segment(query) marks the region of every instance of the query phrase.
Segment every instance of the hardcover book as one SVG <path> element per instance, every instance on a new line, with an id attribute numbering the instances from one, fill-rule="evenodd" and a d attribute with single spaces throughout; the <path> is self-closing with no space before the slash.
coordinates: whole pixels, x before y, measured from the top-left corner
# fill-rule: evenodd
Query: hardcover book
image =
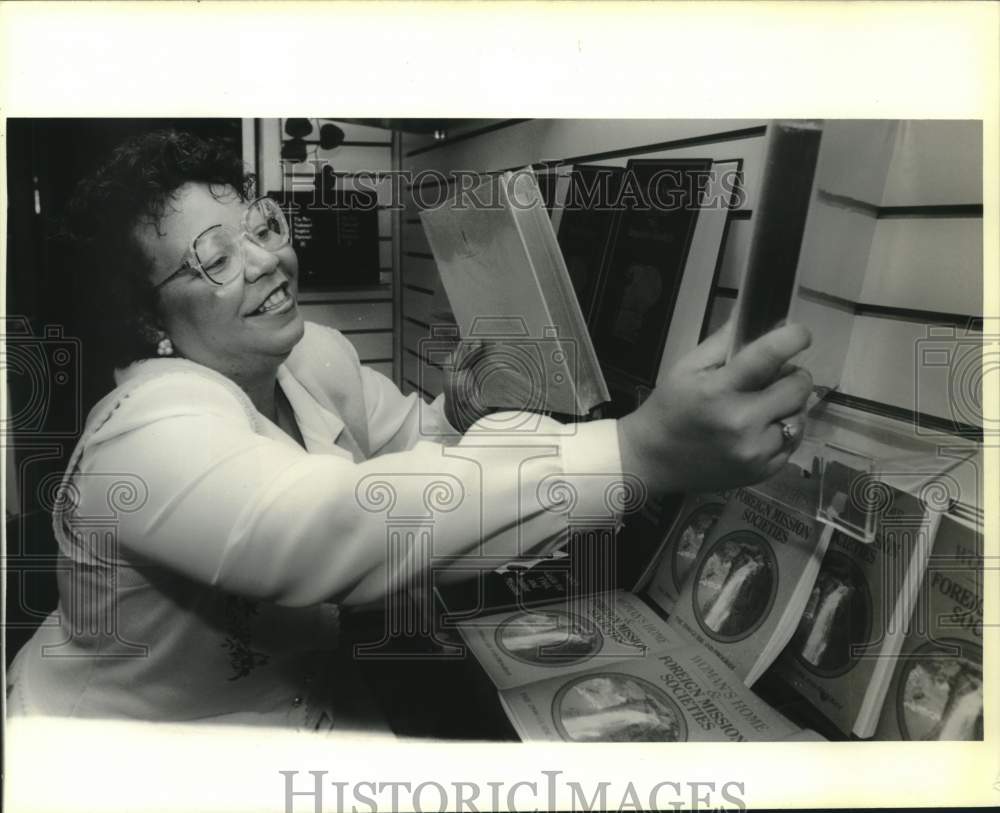
<path id="1" fill-rule="evenodd" d="M 806 227 L 823 129 L 818 121 L 776 121 L 769 125 L 760 188 L 747 264 L 735 307 L 735 324 L 730 355 L 734 355 L 741 349 L 783 322 L 787 317 L 795 294 L 799 255 Z"/>
<path id="2" fill-rule="evenodd" d="M 611 203 L 617 199 L 624 172 L 623 167 L 607 166 L 575 165 L 569 175 L 567 194 L 553 214 L 553 222 L 572 283 L 585 318 L 591 324 L 597 292 L 600 286 L 603 261 L 613 225 L 615 212 Z"/>
<path id="3" fill-rule="evenodd" d="M 596 406 L 609 400 L 607 388 L 549 217 L 533 173 L 527 170 L 486 178 L 473 190 L 461 190 L 443 205 L 419 214 L 463 339 L 487 341 L 495 351 L 489 355 L 489 369 L 481 371 L 481 400 L 486 407 L 585 415 Z"/>
<path id="4" fill-rule="evenodd" d="M 655 385 L 661 357 L 673 316 L 704 193 L 710 177 L 712 159 L 633 159 L 628 162 L 620 192 L 621 203 L 615 216 L 592 320 L 595 343 L 602 362 L 630 382 L 650 387 Z"/>

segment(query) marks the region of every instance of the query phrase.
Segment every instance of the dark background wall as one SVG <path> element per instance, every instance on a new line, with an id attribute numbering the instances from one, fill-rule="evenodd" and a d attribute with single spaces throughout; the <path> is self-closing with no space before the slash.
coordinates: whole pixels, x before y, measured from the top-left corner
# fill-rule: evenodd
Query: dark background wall
<path id="1" fill-rule="evenodd" d="M 93 334 L 103 315 L 87 305 L 88 269 L 81 267 L 66 245 L 57 240 L 62 215 L 78 181 L 98 166 L 120 142 L 131 136 L 167 127 L 225 140 L 241 154 L 241 119 L 179 120 L 147 119 L 7 119 L 8 227 L 5 242 L 7 254 L 4 374 L 8 385 L 8 413 L 3 439 L 8 477 L 7 517 L 7 654 L 11 657 L 57 600 L 54 571 L 58 563 L 48 507 L 54 480 L 65 467 L 89 408 L 112 387 L 111 371 Z"/>

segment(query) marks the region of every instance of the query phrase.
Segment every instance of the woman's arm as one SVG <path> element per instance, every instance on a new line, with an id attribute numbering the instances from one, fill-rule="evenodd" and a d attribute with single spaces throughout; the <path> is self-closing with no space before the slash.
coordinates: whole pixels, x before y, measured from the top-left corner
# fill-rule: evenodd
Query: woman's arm
<path id="1" fill-rule="evenodd" d="M 514 439 L 472 432 L 455 448 L 422 441 L 406 452 L 385 454 L 359 465 L 335 455 L 314 455 L 253 433 L 237 400 L 223 388 L 197 377 L 170 376 L 143 384 L 118 410 L 88 446 L 79 480 L 79 519 L 107 515 L 108 495 L 101 473 L 129 474 L 143 481 L 147 494 L 143 504 L 118 516 L 118 544 L 130 558 L 165 567 L 227 591 L 296 606 L 331 600 L 363 604 L 377 599 L 418 568 L 447 566 L 449 557 L 479 555 L 485 539 L 487 552 L 506 559 L 530 553 L 535 545 L 561 532 L 568 519 L 559 502 L 567 492 L 558 485 L 569 479 L 578 496 L 577 510 L 607 514 L 605 487 L 622 477 L 614 421 L 569 428 L 543 420 L 540 429 Z"/>
<path id="2" fill-rule="evenodd" d="M 533 552 L 533 548 L 563 531 L 574 517 L 612 521 L 621 502 L 622 462 L 651 494 L 669 490 L 710 490 L 759 481 L 781 467 L 796 444 L 783 442 L 780 420 L 796 419 L 810 391 L 810 378 L 802 372 L 780 375 L 787 362 L 808 344 L 808 332 L 790 326 L 766 335 L 723 366 L 725 338 L 716 336 L 689 355 L 637 411 L 621 420 L 567 425 L 524 413 L 480 422 L 454 447 L 418 440 L 409 451 L 387 453 L 359 465 L 335 455 L 316 455 L 254 434 L 239 401 L 225 387 L 194 376 L 166 376 L 143 385 L 127 399 L 90 441 L 79 481 L 81 519 L 108 516 L 109 494 L 92 474 L 131 474 L 144 482 L 147 498 L 117 517 L 119 546 L 132 555 L 232 592 L 295 606 L 332 599 L 363 604 L 377 599 L 419 568 L 446 566 L 456 556 L 467 566 L 485 551 L 507 560 Z"/>

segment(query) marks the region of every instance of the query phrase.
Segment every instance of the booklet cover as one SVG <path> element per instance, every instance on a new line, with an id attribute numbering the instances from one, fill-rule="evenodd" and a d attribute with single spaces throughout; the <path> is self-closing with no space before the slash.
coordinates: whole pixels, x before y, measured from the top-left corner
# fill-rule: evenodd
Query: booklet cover
<path id="1" fill-rule="evenodd" d="M 694 562 L 670 618 L 670 625 L 720 658 L 750 686 L 772 662 L 794 633 L 830 536 L 818 522 L 811 507 L 816 504 L 816 479 L 791 463 L 773 480 L 756 488 L 741 488 L 734 492 Z"/>
<path id="2" fill-rule="evenodd" d="M 886 691 L 887 665 L 894 662 L 913 604 L 905 599 L 908 593 L 916 594 L 914 579 L 919 583 L 920 559 L 926 560 L 935 523 L 918 498 L 894 489 L 892 501 L 880 518 L 873 544 L 866 544 L 838 531 L 833 537 L 793 639 L 775 667 L 778 673 L 846 734 L 870 737 Z"/>
<path id="3" fill-rule="evenodd" d="M 983 740 L 983 581 L 982 528 L 949 515 L 942 518 L 914 613 L 895 668 L 875 735 L 879 740 Z"/>
<path id="4" fill-rule="evenodd" d="M 501 691 L 501 700 L 522 740 L 558 740 L 580 742 L 612 741 L 617 742 L 734 742 L 780 740 L 799 736 L 801 730 L 754 695 L 724 664 L 697 644 L 673 645 L 645 657 L 596 665 L 575 674 L 562 673 L 550 679 Z"/>

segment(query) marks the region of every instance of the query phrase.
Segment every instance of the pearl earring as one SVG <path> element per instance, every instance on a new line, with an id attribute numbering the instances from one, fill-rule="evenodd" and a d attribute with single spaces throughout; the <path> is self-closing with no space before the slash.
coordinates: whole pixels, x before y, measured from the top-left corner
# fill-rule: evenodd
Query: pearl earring
<path id="1" fill-rule="evenodd" d="M 159 356 L 171 356 L 175 352 L 170 338 L 165 336 L 164 338 L 160 340 L 157 346 L 157 352 Z"/>

